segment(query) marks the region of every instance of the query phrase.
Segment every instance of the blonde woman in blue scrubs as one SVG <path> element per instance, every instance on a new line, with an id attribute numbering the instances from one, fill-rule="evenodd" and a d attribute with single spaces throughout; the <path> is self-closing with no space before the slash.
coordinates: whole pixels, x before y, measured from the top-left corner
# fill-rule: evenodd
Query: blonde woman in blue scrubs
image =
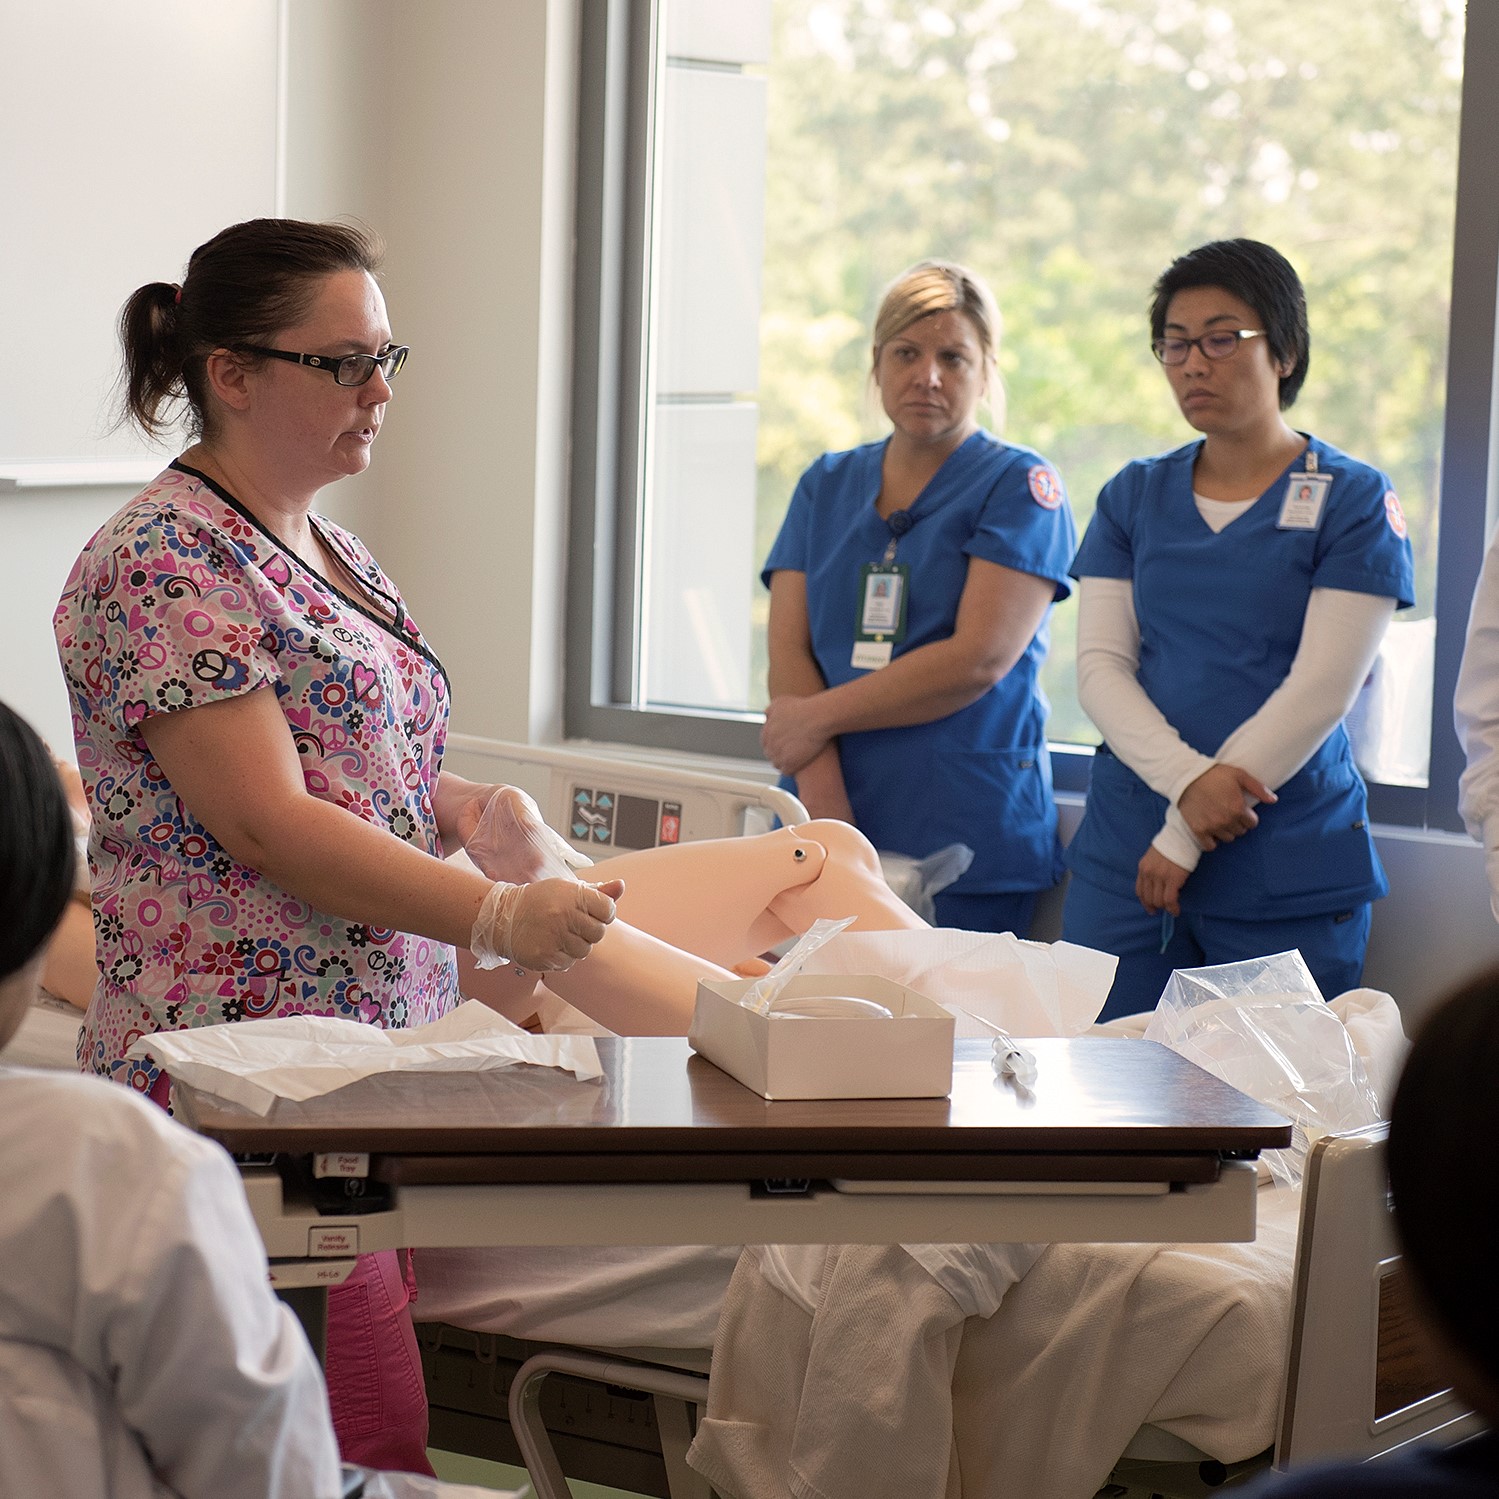
<path id="1" fill-rule="evenodd" d="M 900 275 L 885 292 L 873 335 L 872 377 L 893 430 L 885 440 L 819 458 L 802 477 L 762 575 L 770 590 L 769 702 L 762 741 L 766 753 L 815 816 L 855 823 L 880 850 L 920 857 L 958 841 L 976 853 L 967 873 L 936 899 L 938 925 L 1027 933 L 1036 895 L 1058 882 L 1061 866 L 1044 728 L 1048 705 L 1037 683 L 1052 603 L 1066 597 L 1075 532 L 1061 479 L 1034 450 L 1003 441 L 979 427 L 978 405 L 997 385 L 998 310 L 986 285 L 956 263 L 926 260 Z"/>
<path id="2" fill-rule="evenodd" d="M 1388 477 L 1285 421 L 1309 368 L 1309 335 L 1304 292 L 1293 266 L 1269 245 L 1242 239 L 1207 244 L 1172 262 L 1153 289 L 1152 347 L 1184 417 L 1201 437 L 1169 453 L 1131 463 L 1105 486 L 1072 570 L 1079 581 L 1078 697 L 1106 740 L 1095 758 L 1085 814 L 1066 858 L 1072 873 L 1064 913 L 1064 937 L 1118 955 L 1120 963 L 1104 1017 L 1152 1009 L 1172 971 L 1299 949 L 1326 998 L 1359 984 L 1370 925 L 1370 903 L 1389 889 L 1369 832 L 1366 794 L 1343 723 L 1396 608 L 1414 603 L 1412 554 L 1400 505 Z"/>

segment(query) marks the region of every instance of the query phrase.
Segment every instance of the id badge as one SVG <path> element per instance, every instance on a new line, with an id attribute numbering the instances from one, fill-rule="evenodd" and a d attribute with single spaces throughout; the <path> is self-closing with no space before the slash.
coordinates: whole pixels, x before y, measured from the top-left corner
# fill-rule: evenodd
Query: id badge
<path id="1" fill-rule="evenodd" d="M 910 566 L 896 563 L 865 564 L 860 571 L 859 607 L 851 664 L 856 669 L 876 669 L 890 663 L 893 645 L 905 639 Z"/>
<path id="2" fill-rule="evenodd" d="M 1312 471 L 1290 473 L 1277 523 L 1277 529 L 1315 531 L 1319 527 L 1327 496 L 1332 483 L 1332 476 Z"/>

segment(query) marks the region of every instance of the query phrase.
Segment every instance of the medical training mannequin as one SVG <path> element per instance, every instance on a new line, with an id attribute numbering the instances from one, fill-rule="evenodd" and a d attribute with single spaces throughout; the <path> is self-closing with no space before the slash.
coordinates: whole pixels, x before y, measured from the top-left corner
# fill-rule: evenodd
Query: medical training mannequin
<path id="1" fill-rule="evenodd" d="M 153 1105 L 101 1080 L 6 1066 L 0 1061 L 0 1257 L 7 1268 L 0 1282 L 0 1495 L 116 1499 L 332 1499 L 341 1492 L 339 1462 L 321 1372 L 300 1327 L 269 1289 L 267 1265 L 235 1167 L 221 1148 L 182 1129 Z M 74 858 L 71 827 L 62 789 L 41 741 L 11 710 L 0 704 L 0 1047 L 10 1040 L 35 992 L 48 937 L 70 896 Z"/>
<path id="2" fill-rule="evenodd" d="M 1450 1384 L 1491 1425 L 1489 1431 L 1447 1448 L 1429 1446 L 1379 1462 L 1311 1468 L 1263 1483 L 1244 1493 L 1272 1499 L 1471 1499 L 1499 1494 L 1499 1321 L 1499 1285 L 1494 1276 L 1495 1203 L 1499 1201 L 1499 1160 L 1489 1146 L 1499 1123 L 1493 1081 L 1499 1066 L 1499 968 L 1478 975 L 1430 1013 L 1418 1030 L 1391 1108 L 1388 1154 L 1391 1200 L 1431 1373 Z"/>
<path id="3" fill-rule="evenodd" d="M 1105 485 L 1071 570 L 1079 580 L 1078 698 L 1105 738 L 1094 759 L 1083 820 L 1069 847 L 1063 937 L 1119 957 L 1115 981 L 1101 1019 L 1155 1008 L 1171 972 L 1298 948 L 1325 996 L 1359 986 L 1374 901 L 1389 891 L 1369 827 L 1367 798 L 1343 721 L 1374 661 L 1391 616 L 1414 601 L 1413 561 L 1406 523 L 1389 477 L 1287 420 L 1309 368 L 1311 342 L 1304 288 L 1288 260 L 1268 244 L 1238 239 L 1205 244 L 1171 262 L 1153 287 L 1150 345 L 1182 416 L 1199 437 L 1169 452 L 1130 463 Z"/>
<path id="4" fill-rule="evenodd" d="M 857 829 L 836 820 L 818 820 L 754 837 L 703 841 L 618 855 L 586 870 L 589 880 L 624 882 L 615 920 L 589 955 L 565 972 L 544 975 L 546 988 L 608 1028 L 624 1034 L 686 1034 L 699 981 L 761 971 L 760 955 L 823 918 L 856 917 L 855 930 L 916 929 L 927 925 L 888 889 L 872 846 Z M 533 801 L 515 788 L 503 788 L 494 795 L 479 830 L 468 840 L 467 853 L 491 879 L 522 883 L 556 873 L 567 854 L 565 843 L 545 826 Z M 539 975 L 508 965 L 486 973 L 462 964 L 462 991 L 521 1021 L 534 1010 Z"/>

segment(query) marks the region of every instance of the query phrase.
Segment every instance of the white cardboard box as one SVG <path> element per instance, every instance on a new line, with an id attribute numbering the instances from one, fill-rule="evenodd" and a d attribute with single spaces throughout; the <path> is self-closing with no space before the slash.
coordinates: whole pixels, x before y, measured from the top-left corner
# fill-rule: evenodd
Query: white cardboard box
<path id="1" fill-rule="evenodd" d="M 876 976 L 802 976 L 792 978 L 781 992 L 786 998 L 838 994 L 876 1001 L 890 1009 L 894 1018 L 797 1018 L 759 1014 L 737 1003 L 754 981 L 699 982 L 689 1042 L 694 1049 L 744 1085 L 770 1099 L 819 1099 L 947 1096 L 951 1091 L 955 1020 L 949 1012 L 917 991 Z"/>

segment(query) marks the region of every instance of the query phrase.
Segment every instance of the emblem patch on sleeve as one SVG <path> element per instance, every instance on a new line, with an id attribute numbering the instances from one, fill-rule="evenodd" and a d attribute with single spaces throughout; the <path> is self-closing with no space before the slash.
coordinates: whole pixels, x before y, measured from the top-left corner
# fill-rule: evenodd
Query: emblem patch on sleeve
<path id="1" fill-rule="evenodd" d="M 1028 485 L 1034 499 L 1043 509 L 1054 510 L 1062 505 L 1064 498 L 1061 482 L 1055 471 L 1045 465 L 1035 465 L 1028 470 Z"/>
<path id="2" fill-rule="evenodd" d="M 1403 540 L 1408 536 L 1408 526 L 1395 490 L 1387 490 L 1384 496 L 1384 503 L 1388 524 L 1395 535 Z"/>

